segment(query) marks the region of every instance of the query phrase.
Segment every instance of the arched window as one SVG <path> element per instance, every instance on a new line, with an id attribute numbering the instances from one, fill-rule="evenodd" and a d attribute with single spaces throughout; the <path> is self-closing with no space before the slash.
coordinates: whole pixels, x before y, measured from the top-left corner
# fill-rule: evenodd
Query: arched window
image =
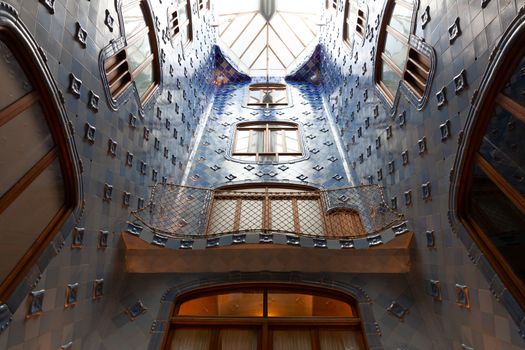
<path id="1" fill-rule="evenodd" d="M 64 133 L 59 113 L 56 109 L 42 73 L 34 62 L 30 53 L 22 49 L 18 38 L 11 37 L 7 29 L 0 28 L 0 70 L 5 88 L 0 97 L 0 239 L 0 300 L 5 302 L 10 294 L 33 265 L 75 207 L 76 202 L 75 175 L 68 147 L 69 144 Z"/>
<path id="2" fill-rule="evenodd" d="M 412 35 L 414 28 L 416 5 L 414 0 L 388 0 L 385 9 L 377 46 L 375 74 L 376 85 L 381 94 L 385 97 L 389 104 L 393 105 L 401 82 L 405 85 L 418 101 L 422 101 L 428 92 L 427 86 L 431 83 L 431 70 L 434 63 L 434 51 L 420 39 Z"/>
<path id="3" fill-rule="evenodd" d="M 330 350 L 359 350 L 366 349 L 365 340 L 362 333 L 361 321 L 354 301 L 347 296 L 328 291 L 289 285 L 255 285 L 229 286 L 183 296 L 177 300 L 171 316 L 169 329 L 166 335 L 164 349 L 222 350 L 305 350 L 309 349 Z"/>
<path id="4" fill-rule="evenodd" d="M 525 246 L 525 152 L 523 145 L 525 134 L 525 99 L 523 93 L 525 85 L 525 52 L 519 44 L 514 50 L 510 50 L 496 75 L 497 79 L 491 80 L 489 89 L 478 110 L 479 112 L 472 127 L 470 141 L 465 154 L 465 165 L 459 182 L 460 186 L 458 198 L 458 214 L 471 236 L 478 245 L 506 286 L 521 305 L 525 309 L 525 261 L 523 257 Z"/>
<path id="5" fill-rule="evenodd" d="M 123 35 L 125 39 L 125 45 L 114 52 L 111 44 L 104 50 L 103 65 L 103 79 L 107 84 L 108 93 L 114 107 L 118 106 L 120 99 L 133 83 L 142 104 L 146 103 L 160 85 L 160 65 L 158 54 L 155 30 L 147 0 L 135 0 L 127 2 L 123 2 L 120 8 L 123 25 Z"/>
<path id="6" fill-rule="evenodd" d="M 246 122 L 237 124 L 235 135 L 232 147 L 232 157 L 239 160 L 259 162 L 284 162 L 294 160 L 303 157 L 303 148 L 297 123 L 285 122 L 263 122 Z"/>

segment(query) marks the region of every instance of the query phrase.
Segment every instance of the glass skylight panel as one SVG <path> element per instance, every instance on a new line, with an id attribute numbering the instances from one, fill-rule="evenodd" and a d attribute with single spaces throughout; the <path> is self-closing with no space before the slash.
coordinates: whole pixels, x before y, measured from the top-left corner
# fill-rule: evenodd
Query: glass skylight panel
<path id="1" fill-rule="evenodd" d="M 219 20 L 219 45 L 242 71 L 252 76 L 285 75 L 296 68 L 296 64 L 304 60 L 304 56 L 312 51 L 317 39 L 317 27 L 321 11 L 321 3 L 317 0 L 268 0 L 264 3 L 256 0 L 242 1 L 225 0 L 217 2 L 215 7 Z M 263 12 L 262 8 L 271 9 L 275 7 L 275 11 L 267 10 Z M 266 12 L 266 17 L 262 15 Z"/>

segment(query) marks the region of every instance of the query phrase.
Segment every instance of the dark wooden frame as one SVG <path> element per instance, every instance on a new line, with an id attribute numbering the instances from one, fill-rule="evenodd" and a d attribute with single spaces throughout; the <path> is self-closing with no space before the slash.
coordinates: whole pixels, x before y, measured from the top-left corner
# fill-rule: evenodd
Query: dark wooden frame
<path id="1" fill-rule="evenodd" d="M 307 287 L 300 285 L 273 283 L 244 283 L 240 285 L 223 285 L 216 287 L 201 288 L 184 294 L 176 299 L 172 306 L 168 323 L 163 339 L 161 349 L 169 349 L 172 342 L 175 327 L 179 326 L 196 328 L 196 326 L 221 327 L 256 328 L 260 331 L 259 335 L 258 350 L 264 350 L 271 349 L 271 333 L 273 329 L 310 328 L 311 333 L 313 350 L 318 350 L 318 329 L 323 328 L 332 329 L 336 328 L 343 329 L 351 328 L 360 331 L 361 344 L 365 349 L 369 348 L 363 324 L 355 301 L 352 296 L 336 291 L 323 288 Z M 263 317 L 208 317 L 186 316 L 176 316 L 181 303 L 192 299 L 209 295 L 216 295 L 222 292 L 227 293 L 248 291 L 261 290 L 263 294 Z M 308 317 L 266 317 L 268 308 L 267 297 L 269 289 L 280 292 L 301 293 L 327 297 L 341 301 L 350 305 L 357 317 L 324 317 L 320 316 Z M 218 349 L 218 331 L 215 331 L 215 335 L 211 345 L 211 349 Z"/>
<path id="2" fill-rule="evenodd" d="M 64 205 L 50 221 L 31 246 L 0 286 L 0 304 L 6 301 L 27 274 L 75 208 L 78 199 L 76 190 L 77 186 L 75 166 L 69 148 L 69 142 L 61 124 L 60 113 L 53 104 L 54 100 L 43 76 L 32 58 L 33 54 L 23 45 L 9 29 L 0 26 L 0 38 L 11 50 L 33 86 L 34 90 L 0 111 L 0 127 L 34 104 L 39 103 L 41 107 L 55 144 L 52 150 L 34 165 L 27 173 L 0 198 L 0 213 L 10 206 L 16 199 L 52 162 L 58 158 L 62 173 L 64 187 Z"/>
<path id="3" fill-rule="evenodd" d="M 525 309 L 525 283 L 514 272 L 501 254 L 474 219 L 469 211 L 468 205 L 471 191 L 474 165 L 478 165 L 487 176 L 514 205 L 525 215 L 525 199 L 478 153 L 488 124 L 493 115 L 495 106 L 498 105 L 515 116 L 520 122 L 525 122 L 525 108 L 510 99 L 502 95 L 501 91 L 525 54 L 525 48 L 516 45 L 507 53 L 498 75 L 498 79 L 493 80 L 486 93 L 487 98 L 482 101 L 478 109 L 479 113 L 473 128 L 472 136 L 463 156 L 464 170 L 458 180 L 459 185 L 457 197 L 457 214 L 473 240 L 481 250 L 504 284 L 522 308 Z"/>

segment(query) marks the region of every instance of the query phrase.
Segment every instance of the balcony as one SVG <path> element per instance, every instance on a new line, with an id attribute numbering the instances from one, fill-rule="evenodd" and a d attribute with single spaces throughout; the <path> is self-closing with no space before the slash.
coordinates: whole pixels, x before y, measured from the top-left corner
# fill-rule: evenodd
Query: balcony
<path id="1" fill-rule="evenodd" d="M 126 249 L 126 265 L 129 272 L 194 272 L 207 271 L 260 270 L 299 269 L 303 271 L 317 271 L 321 268 L 343 272 L 388 272 L 390 266 L 391 272 L 407 272 L 410 266 L 408 251 L 412 236 L 402 215 L 391 209 L 384 202 L 382 188 L 375 185 L 322 190 L 299 187 L 265 186 L 215 190 L 166 184 L 153 187 L 150 204 L 145 208 L 132 213 L 134 220 L 128 224 L 127 235 L 122 235 Z M 315 259 L 319 259 L 319 267 L 311 264 Z"/>

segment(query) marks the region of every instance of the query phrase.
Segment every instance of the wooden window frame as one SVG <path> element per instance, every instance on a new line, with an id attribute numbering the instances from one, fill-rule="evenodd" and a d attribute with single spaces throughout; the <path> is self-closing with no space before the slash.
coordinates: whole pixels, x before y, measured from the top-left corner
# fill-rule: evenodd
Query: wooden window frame
<path id="1" fill-rule="evenodd" d="M 179 37 L 181 32 L 181 28 L 186 27 L 187 38 L 182 38 L 183 42 L 182 43 L 183 47 L 189 46 L 193 41 L 193 25 L 191 7 L 191 0 L 183 0 L 183 2 L 169 12 L 170 16 L 168 20 L 171 39 L 172 43 Z M 200 12 L 206 11 L 208 6 L 209 2 L 203 3 L 208 0 L 198 0 L 197 5 Z M 180 9 L 183 5 L 186 9 L 187 17 L 185 21 L 181 23 L 179 17 Z M 203 8 L 200 8 L 202 4 Z"/>
<path id="2" fill-rule="evenodd" d="M 376 84 L 379 90 L 392 106 L 397 95 L 391 93 L 382 80 L 382 68 L 385 63 L 399 78 L 401 82 L 405 82 L 405 85 L 414 93 L 418 100 L 423 100 L 430 77 L 430 69 L 431 63 L 429 59 L 423 55 L 415 48 L 410 45 L 410 36 L 412 35 L 415 19 L 415 3 L 411 4 L 401 0 L 388 0 L 385 9 L 378 41 L 378 49 L 376 54 L 375 75 Z M 390 34 L 400 41 L 407 49 L 407 53 L 405 65 L 401 70 L 384 52 L 387 34 Z M 402 6 L 412 11 L 411 27 L 409 35 L 405 36 L 389 25 L 395 6 Z"/>
<path id="3" fill-rule="evenodd" d="M 264 160 L 260 160 L 260 157 L 268 157 L 272 156 L 276 158 L 271 162 L 279 162 L 279 156 L 294 156 L 298 159 L 304 156 L 304 149 L 301 140 L 301 136 L 298 124 L 289 122 L 273 122 L 262 121 L 258 122 L 246 122 L 237 124 L 235 131 L 231 154 L 233 158 L 244 156 L 255 156 L 255 162 L 265 162 Z M 286 139 L 284 139 L 284 152 L 272 152 L 270 148 L 271 144 L 270 138 L 272 130 L 295 130 L 297 134 L 297 145 L 300 152 L 286 152 L 287 147 L 286 144 Z M 238 137 L 238 131 L 249 130 L 250 132 L 250 141 L 252 136 L 252 130 L 264 130 L 263 136 L 264 138 L 263 142 L 264 152 L 236 152 Z M 275 124 L 275 128 L 271 126 Z"/>
<path id="4" fill-rule="evenodd" d="M 146 69 L 151 64 L 153 68 L 153 82 L 144 93 L 141 97 L 139 94 L 140 102 L 142 105 L 146 104 L 158 89 L 160 85 L 160 63 L 158 55 L 158 45 L 155 32 L 155 26 L 152 20 L 152 14 L 151 9 L 147 0 L 134 0 L 121 5 L 119 14 L 123 15 L 126 10 L 136 6 L 141 8 L 146 26 L 135 30 L 134 33 L 126 33 L 122 25 L 123 34 L 126 39 L 126 45 L 115 53 L 105 59 L 104 64 L 104 74 L 106 75 L 109 87 L 109 91 L 113 100 L 116 100 L 124 94 L 134 82 L 138 75 Z M 128 55 L 128 49 L 135 43 L 147 36 L 151 49 L 151 53 L 143 62 L 140 66 L 131 71 L 129 70 Z M 123 77 L 128 76 L 128 80 L 115 91 L 111 91 L 111 85 L 108 78 L 111 73 L 122 65 L 127 66 L 120 76 Z M 108 66 L 108 61 L 120 55 L 122 56 L 116 67 Z M 111 68 L 110 72 L 107 71 Z"/>
<path id="5" fill-rule="evenodd" d="M 269 108 L 273 106 L 288 106 L 288 89 L 286 84 L 273 83 L 256 83 L 252 84 L 248 87 L 248 96 L 247 100 L 246 105 L 250 107 L 258 107 L 256 106 L 262 107 Z M 286 100 L 283 102 L 277 101 L 273 103 L 264 103 L 250 102 L 251 94 L 252 91 L 262 91 L 260 90 L 279 91 L 286 91 Z"/>
<path id="6" fill-rule="evenodd" d="M 489 262 L 505 286 L 514 297 L 520 306 L 525 310 L 525 281 L 519 278 L 508 263 L 502 253 L 498 250 L 473 217 L 469 209 L 474 167 L 478 166 L 492 182 L 513 205 L 525 215 L 525 198 L 508 183 L 489 162 L 485 160 L 479 151 L 489 123 L 494 114 L 495 108 L 499 106 L 511 114 L 521 122 L 525 123 L 525 107 L 502 94 L 502 90 L 525 54 L 525 49 L 516 46 L 508 52 L 505 64 L 501 64 L 503 72 L 498 73 L 499 79 L 494 80 L 489 88 L 481 105 L 477 110 L 479 111 L 472 135 L 464 154 L 464 170 L 461 174 L 459 180 L 460 184 L 457 197 L 458 216 L 467 231 Z"/>
<path id="7" fill-rule="evenodd" d="M 4 212 L 38 177 L 45 170 L 58 158 L 61 170 L 64 189 L 64 201 L 63 205 L 46 226 L 23 256 L 16 264 L 6 278 L 0 282 L 0 304 L 5 302 L 28 273 L 37 260 L 75 208 L 77 200 L 76 185 L 76 179 L 73 160 L 69 150 L 67 137 L 64 133 L 59 117 L 60 113 L 52 103 L 53 99 L 50 95 L 50 91 L 42 74 L 32 59 L 32 55 L 22 43 L 13 35 L 9 29 L 0 26 L 0 38 L 11 51 L 33 86 L 33 90 L 12 103 L 0 111 L 0 127 L 15 118 L 35 104 L 39 104 L 54 142 L 53 148 L 39 160 L 5 193 L 0 198 L 0 214 Z"/>
<path id="8" fill-rule="evenodd" d="M 319 329 L 333 329 L 358 330 L 360 334 L 360 343 L 364 349 L 368 349 L 369 345 L 363 323 L 360 317 L 355 299 L 351 296 L 331 289 L 308 287 L 299 285 L 275 283 L 244 283 L 240 285 L 226 285 L 201 289 L 187 293 L 179 297 L 173 304 L 168 325 L 165 333 L 161 348 L 169 350 L 173 339 L 174 331 L 177 327 L 202 328 L 214 328 L 210 349 L 220 349 L 219 342 L 219 328 L 230 328 L 243 329 L 250 328 L 258 330 L 258 350 L 272 349 L 272 331 L 280 329 L 292 329 L 309 328 L 313 350 L 319 350 Z M 201 297 L 230 293 L 254 292 L 255 290 L 263 293 L 263 316 L 258 317 L 190 316 L 177 316 L 180 306 L 183 302 Z M 298 293 L 324 297 L 338 300 L 347 304 L 352 308 L 355 317 L 329 317 L 323 316 L 301 317 L 268 317 L 268 292 L 289 293 Z"/>
<path id="9" fill-rule="evenodd" d="M 345 0 L 345 4 L 343 24 L 343 41 L 351 48 L 355 40 L 351 37 L 355 33 L 359 39 L 362 40 L 364 39 L 368 18 L 368 10 L 365 4 L 358 5 L 358 0 Z M 357 7 L 357 16 L 354 21 L 351 17 L 351 10 L 353 5 Z M 348 29 L 353 28 L 353 31 Z M 361 24 L 359 23 L 361 18 Z M 361 12 L 361 16 L 359 15 Z"/>

